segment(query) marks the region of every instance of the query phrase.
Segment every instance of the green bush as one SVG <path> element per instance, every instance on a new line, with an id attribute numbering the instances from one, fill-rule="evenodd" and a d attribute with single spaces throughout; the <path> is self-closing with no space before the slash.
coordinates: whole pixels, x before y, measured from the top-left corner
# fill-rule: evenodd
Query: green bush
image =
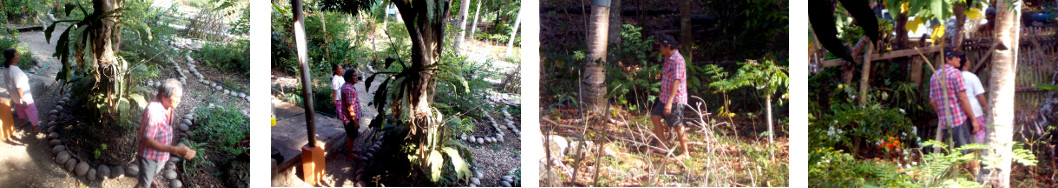
<path id="1" fill-rule="evenodd" d="M 250 63 L 249 62 L 249 39 L 240 39 L 233 42 L 227 43 L 210 42 L 205 44 L 202 48 L 192 53 L 192 57 L 206 66 L 227 72 L 235 72 L 243 74 L 245 76 L 249 76 Z"/>
<path id="2" fill-rule="evenodd" d="M 230 105 L 222 105 L 226 107 L 219 105 L 212 108 L 200 107 L 195 110 L 195 121 L 198 125 L 192 132 L 191 140 L 198 140 L 196 142 L 209 143 L 202 147 L 208 148 L 212 152 L 220 152 L 230 157 L 224 157 L 229 158 L 240 155 L 245 152 L 245 148 L 235 146 L 249 135 L 249 122 L 246 116 L 243 115 L 239 109 Z"/>
<path id="3" fill-rule="evenodd" d="M 860 149 L 873 149 L 882 150 L 882 142 L 893 143 L 890 139 L 899 139 L 900 143 L 908 143 L 907 145 L 899 144 L 899 148 L 906 149 L 921 141 L 915 133 L 916 129 L 900 110 L 891 108 L 884 108 L 876 104 L 863 107 L 846 103 L 829 107 L 832 112 L 809 124 L 809 147 L 816 148 L 832 147 L 852 151 L 860 151 Z"/>
<path id="4" fill-rule="evenodd" d="M 19 40 L 16 39 L 15 36 L 6 36 L 0 35 L 0 52 L 9 48 L 15 48 L 19 52 L 20 58 L 19 62 L 17 64 L 20 68 L 24 70 L 28 70 L 32 67 L 37 64 L 37 60 L 32 56 L 32 53 L 29 49 L 19 45 Z M 0 63 L 7 62 L 7 59 L 0 53 Z M 5 65 L 1 66 L 0 67 L 6 67 L 6 63 Z"/>

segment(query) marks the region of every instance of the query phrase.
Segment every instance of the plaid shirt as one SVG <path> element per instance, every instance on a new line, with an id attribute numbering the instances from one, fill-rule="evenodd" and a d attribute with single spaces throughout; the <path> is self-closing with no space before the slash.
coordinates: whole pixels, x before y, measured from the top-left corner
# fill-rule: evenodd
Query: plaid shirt
<path id="1" fill-rule="evenodd" d="M 663 103 L 667 103 L 668 97 L 672 95 L 671 92 L 673 83 L 677 81 L 680 83 L 676 92 L 674 102 L 678 104 L 687 104 L 686 74 L 684 59 L 680 53 L 674 50 L 673 54 L 668 57 L 665 61 L 663 67 L 660 96 Z"/>
<path id="2" fill-rule="evenodd" d="M 361 106 L 359 102 L 358 95 L 355 88 L 353 84 L 346 82 L 341 88 L 341 108 L 346 108 L 350 105 L 352 105 L 356 115 L 355 119 L 358 120 L 362 117 L 362 111 Z M 343 113 L 338 115 L 341 120 L 346 121 L 350 121 L 353 119 L 348 116 L 348 112 L 343 112 L 346 110 L 342 109 Z"/>
<path id="3" fill-rule="evenodd" d="M 944 64 L 940 69 L 931 76 L 930 85 L 930 99 L 936 102 L 936 106 L 938 118 L 938 125 L 942 125 L 953 128 L 960 125 L 965 121 L 967 117 L 961 107 L 957 97 L 958 92 L 962 92 L 966 90 L 964 84 L 961 72 L 950 65 Z M 948 94 L 944 96 L 940 81 L 943 76 L 947 81 Z"/>
<path id="4" fill-rule="evenodd" d="M 165 146 L 171 145 L 173 134 L 170 124 L 172 120 L 172 112 L 166 110 L 159 100 L 153 100 L 147 105 L 143 114 L 143 118 L 141 122 L 141 126 L 139 132 L 145 138 L 154 140 Z M 169 152 L 163 152 L 147 147 L 143 140 L 141 140 L 138 147 L 139 155 L 144 158 L 159 161 L 168 161 L 170 156 Z"/>

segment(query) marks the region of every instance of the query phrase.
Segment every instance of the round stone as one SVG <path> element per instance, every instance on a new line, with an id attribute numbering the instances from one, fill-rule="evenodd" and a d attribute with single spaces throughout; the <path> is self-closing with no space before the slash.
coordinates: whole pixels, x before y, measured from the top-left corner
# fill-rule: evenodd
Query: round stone
<path id="1" fill-rule="evenodd" d="M 77 159 L 71 158 L 66 161 L 64 166 L 67 171 L 74 172 L 74 167 L 76 167 L 77 163 Z"/>
<path id="2" fill-rule="evenodd" d="M 71 156 L 70 156 L 68 152 L 64 151 L 60 151 L 56 156 L 55 161 L 57 164 L 63 164 L 68 160 L 69 160 Z"/>
<path id="3" fill-rule="evenodd" d="M 167 162 L 165 168 L 165 169 L 174 170 L 176 167 L 175 163 L 173 162 Z"/>
<path id="4" fill-rule="evenodd" d="M 478 178 L 474 177 L 470 179 L 472 184 L 475 185 L 480 185 L 480 180 Z"/>
<path id="5" fill-rule="evenodd" d="M 121 176 L 125 175 L 125 171 L 124 168 L 120 167 L 115 167 L 111 170 L 113 170 L 109 177 L 112 178 L 117 178 Z"/>
<path id="6" fill-rule="evenodd" d="M 354 179 L 356 180 L 354 181 L 361 181 L 362 175 L 363 174 L 357 174 Z"/>
<path id="7" fill-rule="evenodd" d="M 180 124 L 178 127 L 180 131 L 184 132 L 188 132 L 189 130 L 188 124 Z"/>
<path id="8" fill-rule="evenodd" d="M 57 145 L 53 147 L 51 151 L 52 154 L 56 154 L 60 152 L 65 151 L 66 147 L 63 145 Z"/>
<path id="9" fill-rule="evenodd" d="M 51 115 L 53 115 L 58 113 L 58 111 L 53 109 L 54 110 L 52 110 L 48 113 Z"/>
<path id="10" fill-rule="evenodd" d="M 479 171 L 475 171 L 475 177 L 480 178 L 478 179 L 483 178 L 483 174 Z"/>
<path id="11" fill-rule="evenodd" d="M 106 179 L 106 178 L 111 176 L 110 174 L 111 172 L 109 167 L 105 165 L 100 165 L 97 170 L 99 178 L 102 179 Z"/>
<path id="12" fill-rule="evenodd" d="M 371 153 L 366 153 L 366 156 L 369 158 L 373 158 L 373 154 Z"/>
<path id="13" fill-rule="evenodd" d="M 241 93 L 241 92 L 237 95 L 239 95 L 239 98 L 246 98 L 246 94 L 245 93 Z"/>
<path id="14" fill-rule="evenodd" d="M 177 177 L 177 173 L 175 171 L 171 170 L 166 170 L 164 176 L 166 178 L 171 180 L 176 178 Z"/>
<path id="15" fill-rule="evenodd" d="M 64 109 L 62 105 L 56 105 L 55 109 L 61 111 Z"/>
<path id="16" fill-rule="evenodd" d="M 81 161 L 81 162 L 77 164 L 75 171 L 77 175 L 78 176 L 82 177 L 85 176 L 90 168 L 89 164 L 87 162 L 83 161 Z"/>
<path id="17" fill-rule="evenodd" d="M 499 136 L 498 134 L 496 139 L 499 140 L 503 140 L 503 134 L 499 134 Z"/>
<path id="18" fill-rule="evenodd" d="M 461 133 L 460 138 L 460 139 L 465 141 L 466 139 L 467 141 L 467 135 L 465 133 Z"/>
<path id="19" fill-rule="evenodd" d="M 181 188 L 182 186 L 182 185 L 181 181 L 177 180 L 171 180 L 170 185 L 170 187 L 177 188 Z"/>
<path id="20" fill-rule="evenodd" d="M 512 182 L 515 180 L 513 180 L 513 176 L 509 175 L 505 176 L 504 176 L 501 178 L 505 181 Z"/>
<path id="21" fill-rule="evenodd" d="M 359 169 L 354 173 L 359 175 L 361 174 L 364 174 L 366 172 L 365 169 L 361 168 L 362 169 Z"/>
<path id="22" fill-rule="evenodd" d="M 55 139 L 59 137 L 58 133 L 53 132 L 49 134 L 48 138 L 51 139 Z"/>
<path id="23" fill-rule="evenodd" d="M 125 171 L 127 176 L 133 177 L 137 177 L 139 171 L 139 167 L 135 164 L 129 164 L 126 169 Z"/>
<path id="24" fill-rule="evenodd" d="M 471 184 L 467 187 L 478 187 L 476 185 L 472 184 Z"/>
<path id="25" fill-rule="evenodd" d="M 170 157 L 170 158 L 169 162 L 172 163 L 180 162 L 181 159 L 179 157 Z M 175 154 L 173 155 L 175 156 Z"/>
<path id="26" fill-rule="evenodd" d="M 507 181 L 501 181 L 500 184 L 503 187 L 512 187 L 512 185 Z"/>
<path id="27" fill-rule="evenodd" d="M 93 181 L 97 179 L 97 170 L 95 169 L 89 169 L 87 174 L 86 174 L 88 179 Z"/>
<path id="28" fill-rule="evenodd" d="M 365 156 L 361 156 L 360 159 L 360 160 L 365 161 L 369 160 L 370 159 Z"/>
<path id="29" fill-rule="evenodd" d="M 61 140 L 55 139 L 53 139 L 49 141 L 49 145 L 53 146 L 61 144 Z"/>
<path id="30" fill-rule="evenodd" d="M 222 88 L 222 87 L 218 85 L 219 86 L 215 86 L 216 91 L 217 90 L 221 90 Z M 215 83 L 214 85 L 216 85 Z"/>
<path id="31" fill-rule="evenodd" d="M 359 187 L 364 187 L 368 185 L 363 181 L 359 181 L 355 184 Z"/>
<path id="32" fill-rule="evenodd" d="M 482 138 L 477 138 L 477 143 L 480 144 L 484 144 L 484 139 Z"/>

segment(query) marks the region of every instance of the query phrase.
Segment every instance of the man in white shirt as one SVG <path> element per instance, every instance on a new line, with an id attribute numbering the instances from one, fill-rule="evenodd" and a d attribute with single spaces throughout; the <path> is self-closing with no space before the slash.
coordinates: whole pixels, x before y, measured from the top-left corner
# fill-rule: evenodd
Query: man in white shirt
<path id="1" fill-rule="evenodd" d="M 985 94 L 986 92 L 980 79 L 973 73 L 969 71 L 970 67 L 966 61 L 967 61 L 964 54 L 961 59 L 963 62 L 960 67 L 966 92 L 965 93 L 973 112 L 971 119 L 978 122 L 981 126 L 980 130 L 974 133 L 974 142 L 982 144 L 986 144 L 986 134 L 991 131 L 991 127 L 985 126 L 986 118 L 983 110 L 988 107 L 986 101 Z M 973 160 L 970 164 L 974 171 L 979 171 L 977 179 L 979 183 L 984 181 L 983 176 L 988 174 L 990 170 L 984 169 L 980 169 L 979 163 Z M 981 154 L 984 156 L 990 155 L 987 149 Z"/>
<path id="2" fill-rule="evenodd" d="M 341 98 L 340 89 L 345 83 L 343 76 L 344 72 L 344 68 L 338 63 L 334 63 L 332 66 L 332 71 L 333 71 L 331 83 L 332 89 L 333 90 L 332 94 L 334 103 L 336 107 L 336 114 L 340 116 L 343 112 L 341 105 Z M 342 120 L 344 124 L 348 121 L 341 118 L 338 119 Z"/>

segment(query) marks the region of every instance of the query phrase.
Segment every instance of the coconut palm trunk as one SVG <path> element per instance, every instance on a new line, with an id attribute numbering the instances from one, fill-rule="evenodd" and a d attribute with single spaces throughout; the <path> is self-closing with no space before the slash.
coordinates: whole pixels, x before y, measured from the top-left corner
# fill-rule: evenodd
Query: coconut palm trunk
<path id="1" fill-rule="evenodd" d="M 462 48 L 461 47 L 462 43 L 466 35 L 466 28 L 468 17 L 469 17 L 468 12 L 469 8 L 470 0 L 462 0 L 460 4 L 459 20 L 458 24 L 460 29 L 459 30 L 459 34 L 455 40 L 455 45 L 457 50 Z"/>
<path id="2" fill-rule="evenodd" d="M 988 82 L 990 94 L 987 105 L 993 109 L 987 110 L 988 124 L 994 126 L 993 133 L 989 135 L 991 142 L 989 143 L 995 150 L 994 154 L 999 157 L 999 164 L 989 176 L 989 182 L 995 187 L 1010 187 L 1010 177 L 1012 161 L 1012 144 L 1015 102 L 1015 92 L 1016 66 L 1019 42 L 1021 3 L 1008 0 L 998 0 L 996 4 L 995 29 L 994 38 L 1002 47 L 997 47 L 993 52 L 993 61 L 990 65 L 990 71 Z"/>
<path id="3" fill-rule="evenodd" d="M 607 101 L 605 97 L 607 90 L 605 82 L 605 60 L 607 52 L 607 46 L 610 8 L 610 4 L 609 0 L 593 0 L 587 40 L 589 51 L 581 81 L 581 95 L 582 107 L 589 113 L 601 113 L 607 108 Z"/>

